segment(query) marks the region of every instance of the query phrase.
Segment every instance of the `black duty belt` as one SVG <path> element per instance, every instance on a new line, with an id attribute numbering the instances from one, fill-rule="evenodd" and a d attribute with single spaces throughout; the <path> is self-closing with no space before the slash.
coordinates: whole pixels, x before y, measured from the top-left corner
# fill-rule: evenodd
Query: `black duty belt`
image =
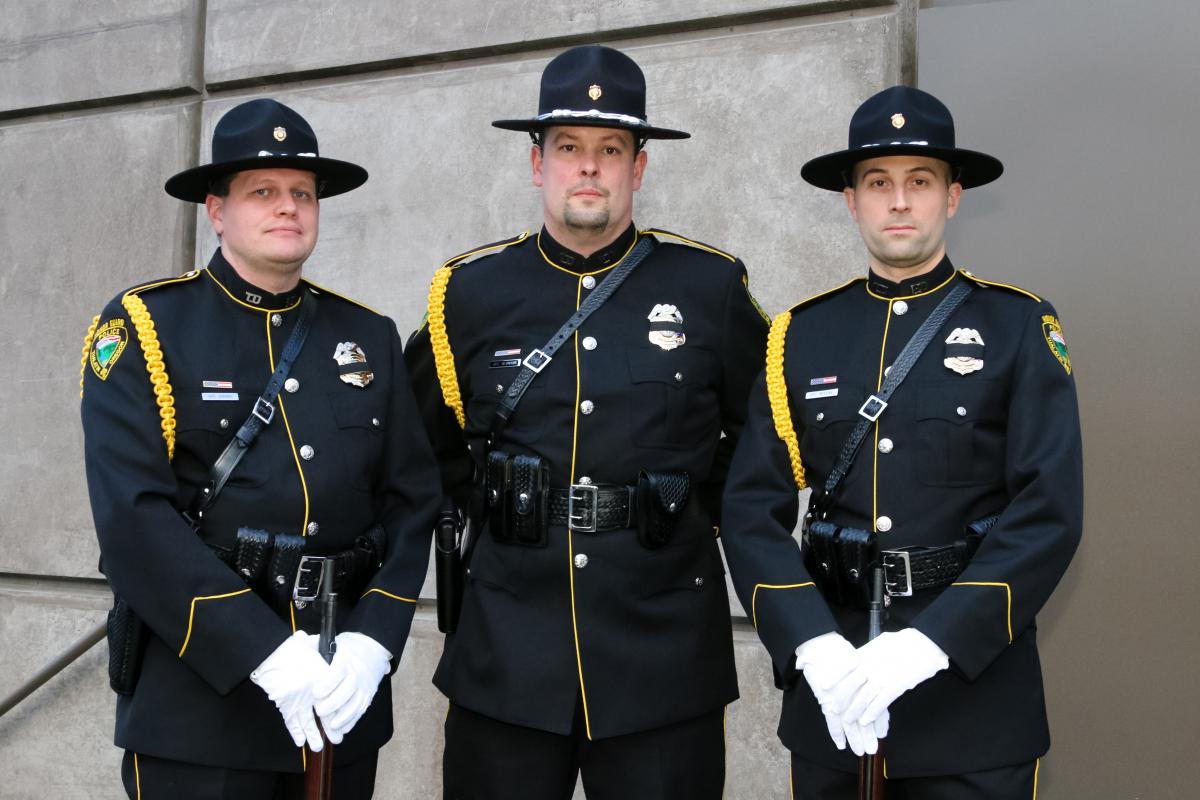
<path id="1" fill-rule="evenodd" d="M 567 524 L 576 532 L 591 533 L 634 528 L 637 524 L 636 487 L 632 486 L 597 484 L 574 484 L 565 489 L 551 488 L 548 492 L 548 519 L 551 524 Z"/>
<path id="2" fill-rule="evenodd" d="M 880 551 L 880 562 L 883 569 L 885 593 L 892 597 L 908 597 L 921 590 L 946 587 L 955 582 L 964 570 L 984 538 L 999 518 L 999 514 L 994 514 L 968 524 L 965 539 L 947 545 L 939 546 L 914 546 Z"/>

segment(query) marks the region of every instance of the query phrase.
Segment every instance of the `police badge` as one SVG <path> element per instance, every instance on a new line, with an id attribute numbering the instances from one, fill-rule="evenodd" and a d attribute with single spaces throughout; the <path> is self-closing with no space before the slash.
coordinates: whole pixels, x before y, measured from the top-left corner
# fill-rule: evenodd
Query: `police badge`
<path id="1" fill-rule="evenodd" d="M 944 366 L 961 375 L 965 375 L 983 369 L 984 343 L 977 330 L 967 328 L 955 328 L 945 341 L 946 346 L 944 352 Z"/>
<path id="2" fill-rule="evenodd" d="M 648 316 L 650 327 L 648 338 L 651 343 L 667 352 L 683 345 L 687 339 L 682 329 L 682 315 L 674 305 L 666 304 L 656 304 Z"/>
<path id="3" fill-rule="evenodd" d="M 373 372 L 369 369 L 365 354 L 361 347 L 353 342 L 341 342 L 337 346 L 333 357 L 339 367 L 339 378 L 346 383 L 364 389 L 373 379 Z"/>

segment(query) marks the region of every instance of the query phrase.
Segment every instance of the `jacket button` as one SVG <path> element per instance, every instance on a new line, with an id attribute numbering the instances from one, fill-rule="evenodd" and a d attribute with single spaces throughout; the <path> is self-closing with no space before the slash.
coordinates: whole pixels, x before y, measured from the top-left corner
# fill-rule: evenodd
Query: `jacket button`
<path id="1" fill-rule="evenodd" d="M 892 529 L 893 523 L 889 516 L 880 516 L 876 521 L 876 527 L 878 531 L 886 533 Z"/>
<path id="2" fill-rule="evenodd" d="M 908 305 L 905 301 L 901 300 L 895 302 L 893 305 L 893 312 L 897 315 L 903 315 L 907 313 L 908 309 Z"/>
<path id="3" fill-rule="evenodd" d="M 288 378 L 284 384 L 284 389 L 289 393 L 296 393 L 300 387 L 300 384 L 298 380 L 294 378 Z"/>
<path id="4" fill-rule="evenodd" d="M 589 561 L 588 556 L 585 554 L 581 553 L 574 556 L 573 562 L 575 567 L 578 569 L 582 569 L 586 567 Z"/>
<path id="5" fill-rule="evenodd" d="M 702 587 L 704 584 L 704 577 L 696 577 L 694 581 L 696 587 Z"/>
<path id="6" fill-rule="evenodd" d="M 823 412 L 818 412 L 815 416 L 816 421 L 822 421 L 825 417 L 825 413 Z"/>
<path id="7" fill-rule="evenodd" d="M 585 350 L 591 351 L 596 349 L 597 345 L 597 340 L 593 337 L 589 336 L 582 339 L 582 344 Z"/>
<path id="8" fill-rule="evenodd" d="M 306 528 L 306 532 L 308 536 L 314 536 L 318 534 L 319 530 L 319 524 L 315 521 L 310 521 Z"/>
<path id="9" fill-rule="evenodd" d="M 580 405 L 580 411 L 585 415 L 590 415 L 594 410 L 594 403 L 589 400 L 584 400 Z"/>
<path id="10" fill-rule="evenodd" d="M 275 327 L 280 327 L 282 324 L 282 318 L 280 314 L 276 313 L 271 315 L 271 324 Z"/>
<path id="11" fill-rule="evenodd" d="M 967 414 L 967 410 L 964 406 L 959 406 L 956 410 L 957 415 L 964 418 Z"/>
<path id="12" fill-rule="evenodd" d="M 299 453 L 302 459 L 307 460 L 311 460 L 315 454 L 315 450 L 309 445 L 306 444 L 301 446 Z"/>
<path id="13" fill-rule="evenodd" d="M 379 427 L 381 424 L 380 420 L 376 417 L 373 417 L 371 421 L 373 427 Z"/>
<path id="14" fill-rule="evenodd" d="M 582 278 L 582 284 L 585 289 L 591 289 L 595 287 L 596 281 L 594 277 L 589 275 Z"/>
<path id="15" fill-rule="evenodd" d="M 894 445 L 893 441 L 889 438 L 884 438 L 879 441 L 878 448 L 879 452 L 885 454 L 892 452 Z"/>
<path id="16" fill-rule="evenodd" d="M 682 382 L 684 375 L 680 372 L 676 372 L 673 377 L 676 382 Z"/>
<path id="17" fill-rule="evenodd" d="M 228 419 L 224 418 L 220 420 L 219 424 L 222 429 L 226 429 L 229 427 L 230 423 Z"/>

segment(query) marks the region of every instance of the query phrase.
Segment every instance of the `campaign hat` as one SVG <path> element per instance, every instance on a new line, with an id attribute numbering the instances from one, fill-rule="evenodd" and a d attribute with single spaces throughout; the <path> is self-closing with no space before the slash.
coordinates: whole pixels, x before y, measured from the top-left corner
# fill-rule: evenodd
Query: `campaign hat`
<path id="1" fill-rule="evenodd" d="M 566 50 L 548 63 L 541 77 L 538 114 L 532 118 L 495 120 L 492 125 L 499 128 L 536 134 L 552 126 L 587 126 L 631 130 L 638 139 L 682 139 L 691 137 L 689 133 L 650 125 L 646 113 L 646 84 L 643 72 L 633 59 L 618 50 L 600 45 L 587 45 Z"/>
<path id="2" fill-rule="evenodd" d="M 850 123 L 847 149 L 815 158 L 802 165 L 801 176 L 805 181 L 820 188 L 840 192 L 848 185 L 853 165 L 863 160 L 892 155 L 920 155 L 942 160 L 950 164 L 956 179 L 964 189 L 980 186 L 997 179 L 1003 172 L 1003 164 L 993 156 L 956 146 L 954 123 L 949 109 L 932 94 L 907 86 L 893 86 L 870 97 L 855 111 Z"/>
<path id="3" fill-rule="evenodd" d="M 253 169 L 289 168 L 311 171 L 317 175 L 319 197 L 328 197 L 348 192 L 362 185 L 368 178 L 367 171 L 356 164 L 320 156 L 316 136 L 308 122 L 294 110 L 273 99 L 260 98 L 237 105 L 222 116 L 212 133 L 212 163 L 185 170 L 168 179 L 164 188 L 171 196 L 190 202 L 204 203 L 213 182 L 228 174 Z"/>

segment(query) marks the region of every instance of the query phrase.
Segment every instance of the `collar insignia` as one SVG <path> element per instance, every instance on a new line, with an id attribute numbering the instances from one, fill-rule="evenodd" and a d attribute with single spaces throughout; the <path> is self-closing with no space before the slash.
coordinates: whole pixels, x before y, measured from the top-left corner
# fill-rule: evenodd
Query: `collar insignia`
<path id="1" fill-rule="evenodd" d="M 983 356 L 985 347 L 984 343 L 978 331 L 968 328 L 955 328 L 945 341 L 944 366 L 960 375 L 964 375 L 981 370 L 984 365 Z"/>
<path id="2" fill-rule="evenodd" d="M 339 376 L 342 381 L 350 385 L 364 389 L 374 378 L 373 372 L 369 369 L 365 353 L 361 347 L 355 343 L 347 341 L 339 343 L 336 347 L 333 358 L 339 366 Z"/>
<path id="3" fill-rule="evenodd" d="M 105 323 L 98 328 L 93 338 L 89 356 L 89 362 L 93 371 L 101 380 L 105 380 L 128 343 L 128 332 L 123 319 L 115 318 Z"/>
<path id="4" fill-rule="evenodd" d="M 686 342 L 686 336 L 682 329 L 682 315 L 674 305 L 666 304 L 656 304 L 648 316 L 650 324 L 650 330 L 648 336 L 649 341 L 665 351 L 669 351 L 681 346 Z"/>

